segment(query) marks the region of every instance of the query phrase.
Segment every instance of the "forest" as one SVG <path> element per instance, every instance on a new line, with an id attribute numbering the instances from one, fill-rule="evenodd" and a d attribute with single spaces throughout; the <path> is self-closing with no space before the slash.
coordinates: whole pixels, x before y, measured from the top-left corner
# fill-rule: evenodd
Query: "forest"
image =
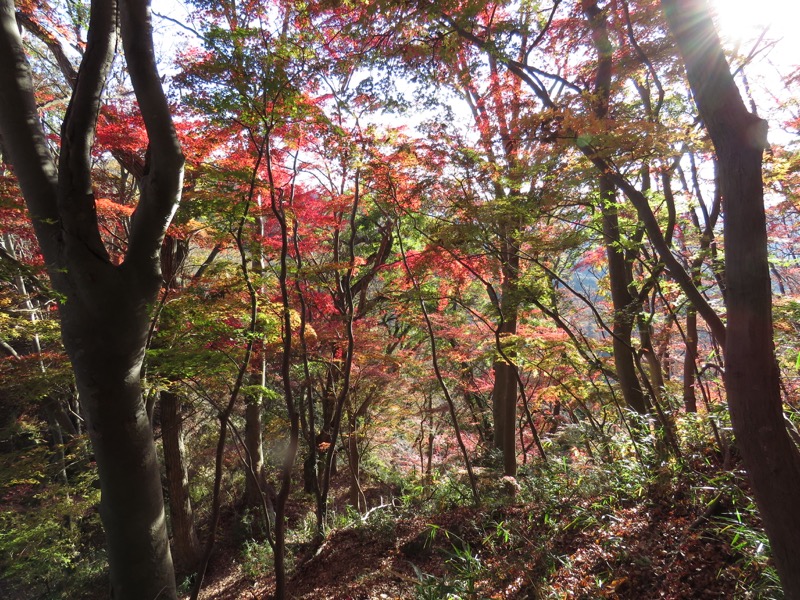
<path id="1" fill-rule="evenodd" d="M 0 597 L 10 599 L 206 600 L 235 598 L 430 599 L 800 599 L 800 194 L 800 63 L 790 64 L 768 27 L 735 41 L 725 36 L 714 3 L 704 0 L 173 0 L 0 0 Z"/>

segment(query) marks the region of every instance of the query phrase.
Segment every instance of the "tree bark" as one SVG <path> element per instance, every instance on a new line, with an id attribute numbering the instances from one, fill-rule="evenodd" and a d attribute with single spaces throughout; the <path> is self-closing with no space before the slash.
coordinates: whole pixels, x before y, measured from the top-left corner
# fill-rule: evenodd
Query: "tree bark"
<path id="1" fill-rule="evenodd" d="M 686 413 L 697 413 L 697 400 L 695 391 L 696 375 L 696 361 L 698 346 L 698 338 L 697 315 L 696 311 L 693 306 L 687 307 L 686 324 L 686 340 L 683 373 L 683 402 Z"/>
<path id="2" fill-rule="evenodd" d="M 516 476 L 517 467 L 516 460 L 516 421 L 518 393 L 519 389 L 515 365 L 499 357 L 494 364 L 495 381 L 492 394 L 494 429 L 494 445 L 502 451 L 504 476 Z M 518 288 L 519 266 L 519 252 L 510 236 L 509 227 L 504 226 L 501 234 L 502 294 L 499 307 L 501 321 L 499 327 L 497 343 L 502 345 L 504 353 L 512 360 L 515 355 L 512 343 L 506 338 L 516 336 L 517 328 L 519 297 Z"/>
<path id="3" fill-rule="evenodd" d="M 158 256 L 163 237 L 181 194 L 183 159 L 155 64 L 149 8 L 147 0 L 122 0 L 117 11 L 117 2 L 93 0 L 86 48 L 62 129 L 58 169 L 50 152 L 34 100 L 31 70 L 25 56 L 11 0 L 0 0 L 0 135 L 5 141 L 54 287 L 62 299 L 59 306 L 64 344 L 71 361 L 98 468 L 102 496 L 100 512 L 107 539 L 112 595 L 115 599 L 176 598 L 175 581 L 167 534 L 159 467 L 152 432 L 142 396 L 140 377 L 151 312 L 161 281 Z M 146 173 L 141 182 L 141 196 L 133 219 L 131 239 L 122 265 L 111 264 L 99 233 L 91 177 L 91 151 L 103 88 L 116 44 L 118 22 L 121 28 L 129 71 L 151 143 Z"/>
<path id="4" fill-rule="evenodd" d="M 192 505 L 189 490 L 189 481 L 185 455 L 185 450 L 180 412 L 180 398 L 174 391 L 164 390 L 160 394 L 160 410 L 163 447 L 173 539 L 174 561 L 177 570 L 182 573 L 190 573 L 194 571 L 201 556 L 201 546 L 196 530 Z"/>
<path id="5" fill-rule="evenodd" d="M 266 480 L 264 470 L 264 455 L 263 450 L 261 393 L 254 397 L 247 398 L 245 410 L 245 494 L 244 498 L 246 506 L 252 509 L 260 509 L 263 505 L 266 488 Z"/>
<path id="6" fill-rule="evenodd" d="M 245 417 L 245 505 L 252 510 L 260 510 L 264 505 L 265 495 L 267 491 L 267 483 L 264 465 L 263 436 L 263 394 L 260 390 L 256 395 L 251 394 L 246 398 Z M 266 357 L 262 352 L 259 371 L 250 373 L 251 384 L 260 386 L 262 391 L 266 384 Z M 252 270 L 263 277 L 267 264 L 263 248 L 259 248 L 254 254 L 252 261 Z M 260 237 L 264 237 L 266 232 L 264 216 L 259 209 L 259 213 L 256 217 L 257 232 Z M 267 290 L 263 283 L 259 286 L 261 294 L 267 296 Z M 256 196 L 255 200 L 259 208 L 262 209 L 262 200 L 260 196 Z M 269 528 L 268 522 L 265 526 Z"/>
<path id="7" fill-rule="evenodd" d="M 648 373 L 654 396 L 654 403 L 659 404 L 663 403 L 665 385 L 662 364 L 656 353 L 652 343 L 652 325 L 643 318 L 639 318 L 639 331 L 642 351 L 648 366 Z"/>
<path id="8" fill-rule="evenodd" d="M 612 330 L 613 336 L 612 343 L 615 368 L 623 397 L 627 407 L 642 415 L 648 412 L 641 384 L 638 378 L 633 352 L 632 339 L 633 325 L 639 308 L 637 299 L 633 297 L 630 290 L 631 274 L 621 242 L 617 205 L 614 186 L 605 175 L 600 176 L 600 187 L 603 233 L 607 259 L 609 283 L 614 313 Z"/>
<path id="9" fill-rule="evenodd" d="M 647 409 L 643 392 L 637 376 L 632 344 L 632 332 L 637 306 L 630 290 L 631 275 L 625 252 L 621 243 L 615 185 L 608 175 L 601 172 L 598 183 L 603 234 L 608 266 L 608 276 L 614 314 L 612 331 L 613 335 L 612 345 L 615 369 L 626 406 L 640 414 L 647 414 Z M 612 76 L 613 47 L 610 43 L 605 15 L 594 0 L 582 0 L 581 6 L 590 28 L 593 44 L 598 55 L 597 67 L 594 84 L 592 107 L 593 114 L 599 121 L 608 118 Z"/>
<path id="10" fill-rule="evenodd" d="M 349 421 L 349 430 L 347 438 L 347 451 L 350 483 L 349 488 L 349 501 L 350 505 L 361 513 L 365 513 L 367 509 L 366 501 L 360 483 L 360 469 L 361 457 L 358 439 L 360 434 L 357 420 L 355 417 Z"/>
<path id="11" fill-rule="evenodd" d="M 494 447 L 501 451 L 503 459 L 503 475 L 516 476 L 516 420 L 517 380 L 513 372 L 514 366 L 499 358 L 494 365 L 494 384 L 492 392 L 494 431 Z M 504 331 L 500 334 L 510 332 Z"/>
<path id="12" fill-rule="evenodd" d="M 780 392 L 780 376 L 774 351 L 769 265 L 762 174 L 762 158 L 766 143 L 766 122 L 748 112 L 737 88 L 712 21 L 708 4 L 702 0 L 662 0 L 662 7 L 685 64 L 689 80 L 699 112 L 717 151 L 724 214 L 725 270 L 727 285 L 727 322 L 725 384 L 735 435 L 771 545 L 771 549 L 787 600 L 800 600 L 800 513 L 797 509 L 797 500 L 800 496 L 800 455 L 786 428 Z"/>
<path id="13" fill-rule="evenodd" d="M 79 305 L 72 298 L 62 309 L 63 337 L 74 368 L 82 405 L 100 477 L 101 494 L 101 516 L 107 539 L 113 598 L 176 598 L 174 575 L 167 534 L 159 467 L 149 419 L 145 409 L 140 382 L 140 372 L 145 339 L 149 324 L 149 306 L 138 298 L 139 309 L 118 310 L 125 299 L 109 294 L 104 297 L 110 310 L 105 313 Z M 131 289 L 128 298 L 139 296 Z"/>

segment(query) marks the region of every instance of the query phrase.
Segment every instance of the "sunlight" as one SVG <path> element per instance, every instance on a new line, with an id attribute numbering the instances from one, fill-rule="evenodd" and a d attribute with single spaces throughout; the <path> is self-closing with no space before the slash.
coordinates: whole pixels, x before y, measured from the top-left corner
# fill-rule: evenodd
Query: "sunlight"
<path id="1" fill-rule="evenodd" d="M 761 0 L 755 3 L 750 0 L 709 0 L 718 17 L 717 23 L 721 35 L 726 42 L 735 45 L 740 44 L 744 46 L 754 43 L 767 27 L 766 38 L 780 41 L 777 51 L 770 58 L 788 62 L 797 60 L 795 50 L 799 49 L 794 30 L 800 14 L 800 6 L 785 0 Z"/>

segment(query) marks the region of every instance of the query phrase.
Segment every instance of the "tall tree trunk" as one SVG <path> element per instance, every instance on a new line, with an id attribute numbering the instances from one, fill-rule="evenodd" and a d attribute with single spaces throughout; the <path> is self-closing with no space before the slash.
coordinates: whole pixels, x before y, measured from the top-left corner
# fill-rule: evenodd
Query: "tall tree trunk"
<path id="1" fill-rule="evenodd" d="M 433 399 L 433 395 L 429 394 L 427 398 L 427 406 L 429 422 L 427 441 L 425 452 L 425 456 L 426 462 L 424 466 L 424 476 L 423 480 L 428 486 L 432 481 L 432 471 L 434 448 L 436 432 L 434 420 L 434 416 L 432 403 Z"/>
<path id="2" fill-rule="evenodd" d="M 64 437 L 61 425 L 52 406 L 57 402 L 51 398 L 46 399 L 45 412 L 46 418 L 52 438 L 52 445 L 54 453 L 54 460 L 56 467 L 57 477 L 57 481 L 66 486 L 69 482 L 67 471 Z"/>
<path id="3" fill-rule="evenodd" d="M 639 318 L 639 330 L 641 347 L 648 366 L 648 373 L 654 396 L 654 403 L 658 404 L 663 406 L 664 390 L 665 386 L 664 379 L 664 374 L 661 361 L 659 360 L 652 343 L 652 325 L 644 318 Z"/>
<path id="4" fill-rule="evenodd" d="M 497 359 L 494 365 L 494 384 L 492 392 L 494 431 L 494 446 L 502 452 L 504 474 L 514 476 L 516 471 L 516 420 L 517 380 L 513 372 L 514 366 L 502 359 Z M 505 327 L 506 331 L 502 331 L 500 335 L 511 333 Z"/>
<path id="5" fill-rule="evenodd" d="M 263 507 L 267 490 L 267 481 L 264 467 L 263 436 L 262 432 L 263 426 L 263 395 L 260 391 L 255 397 L 248 397 L 245 412 L 245 505 L 250 508 L 256 510 Z M 267 292 L 266 287 L 263 283 L 263 275 L 267 266 L 266 260 L 263 248 L 259 247 L 256 251 L 252 261 L 252 271 L 261 276 L 262 282 L 260 286 L 260 293 L 266 297 Z M 259 371 L 250 375 L 251 383 L 257 385 L 262 389 L 266 386 L 266 356 L 262 353 Z M 259 208 L 259 213 L 256 217 L 258 235 L 263 238 L 266 232 L 265 225 L 266 220 L 262 211 L 262 197 L 258 194 L 255 199 Z"/>
<path id="6" fill-rule="evenodd" d="M 516 418 L 518 393 L 519 389 L 515 363 L 508 362 L 514 358 L 513 339 L 517 331 L 519 297 L 518 288 L 519 266 L 520 257 L 508 226 L 503 226 L 501 234 L 501 246 L 502 294 L 499 307 L 501 321 L 499 326 L 497 343 L 502 347 L 503 352 L 509 360 L 502 357 L 496 360 L 494 366 L 495 381 L 492 394 L 494 429 L 494 446 L 502 451 L 504 475 L 516 476 Z"/>
<path id="7" fill-rule="evenodd" d="M 349 493 L 349 501 L 351 505 L 360 512 L 364 513 L 367 509 L 366 502 L 362 488 L 360 484 L 360 465 L 361 459 L 360 450 L 358 442 L 359 430 L 357 419 L 358 418 L 354 417 L 348 420 L 349 426 L 349 430 L 347 438 L 347 451 L 350 480 Z"/>
<path id="8" fill-rule="evenodd" d="M 74 288 L 61 308 L 63 339 L 72 362 L 81 403 L 99 472 L 101 495 L 100 513 L 107 539 L 113 598 L 118 599 L 153 597 L 166 598 L 175 597 L 174 573 L 168 540 L 159 466 L 151 427 L 142 395 L 140 375 L 149 323 L 149 308 L 155 293 L 143 296 L 122 278 L 100 276 L 98 286 L 80 277 L 80 291 Z M 94 256 L 88 256 L 84 267 L 77 270 L 97 275 L 104 270 Z M 147 286 L 154 291 L 160 277 Z"/>
<path id="9" fill-rule="evenodd" d="M 637 375 L 632 344 L 632 333 L 634 321 L 638 308 L 630 291 L 631 275 L 620 233 L 616 189 L 613 182 L 605 173 L 601 173 L 598 182 L 603 235 L 607 258 L 609 283 L 614 313 L 612 342 L 614 362 L 621 391 L 626 405 L 640 414 L 647 414 L 645 398 Z M 612 76 L 613 48 L 609 39 L 605 13 L 601 10 L 595 0 L 581 0 L 581 7 L 590 29 L 593 44 L 598 56 L 592 103 L 593 115 L 603 122 L 608 117 Z"/>
<path id="10" fill-rule="evenodd" d="M 608 265 L 608 275 L 614 315 L 612 328 L 613 336 L 612 344 L 615 367 L 622 394 L 627 407 L 643 415 L 648 412 L 644 394 L 637 373 L 632 342 L 632 333 L 639 302 L 632 295 L 630 290 L 631 274 L 621 242 L 617 204 L 614 185 L 602 174 L 599 183 L 602 206 L 602 225 Z"/>
<path id="11" fill-rule="evenodd" d="M 140 376 L 151 311 L 161 283 L 158 256 L 162 240 L 181 195 L 183 171 L 183 158 L 160 81 L 153 51 L 149 3 L 145 0 L 92 0 L 86 49 L 61 131 L 61 148 L 57 168 L 38 116 L 31 75 L 15 18 L 14 2 L 0 0 L 0 132 L 15 170 L 53 286 L 60 295 L 59 309 L 62 321 L 62 337 L 72 365 L 98 468 L 102 496 L 100 512 L 107 539 L 112 595 L 116 600 L 167 599 L 177 597 L 167 533 L 159 468 L 152 431 L 142 396 Z M 140 183 L 140 199 L 131 223 L 130 241 L 122 264 L 112 264 L 100 235 L 92 186 L 91 151 L 103 90 L 120 29 L 129 72 L 150 141 L 146 171 Z"/>
<path id="12" fill-rule="evenodd" d="M 194 571 L 201 556 L 201 546 L 197 535 L 189 489 L 189 481 L 186 461 L 179 396 L 171 390 L 162 390 L 160 394 L 160 411 L 163 447 L 173 539 L 173 552 L 176 569 L 182 573 L 190 573 Z"/>
<path id="13" fill-rule="evenodd" d="M 187 574 L 196 572 L 202 556 L 202 549 L 197 533 L 190 495 L 189 480 L 184 441 L 182 417 L 180 413 L 181 403 L 179 395 L 170 389 L 166 389 L 159 392 L 161 432 L 172 535 L 172 547 L 174 563 L 178 573 Z M 167 234 L 162 243 L 160 263 L 166 293 L 183 288 L 182 274 L 185 260 L 189 252 L 189 240 Z"/>
<path id="14" fill-rule="evenodd" d="M 786 428 L 780 391 L 780 376 L 774 352 L 771 291 L 762 174 L 762 157 L 766 144 L 766 122 L 747 111 L 726 60 L 706 0 L 662 0 L 662 7 L 685 63 L 689 80 L 699 111 L 717 152 L 724 213 L 725 269 L 727 284 L 727 322 L 725 385 L 735 435 L 770 542 L 773 556 L 787 600 L 800 600 L 800 512 L 796 509 L 800 494 L 800 455 Z"/>

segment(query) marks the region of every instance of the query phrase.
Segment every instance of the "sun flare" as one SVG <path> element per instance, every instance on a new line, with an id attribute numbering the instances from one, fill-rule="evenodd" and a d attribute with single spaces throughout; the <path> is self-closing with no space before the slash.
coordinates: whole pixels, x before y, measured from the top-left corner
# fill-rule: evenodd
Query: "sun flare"
<path id="1" fill-rule="evenodd" d="M 710 0 L 713 9 L 718 16 L 717 24 L 722 37 L 729 42 L 736 44 L 745 44 L 754 42 L 766 28 L 768 39 L 781 39 L 782 44 L 791 44 L 793 49 L 797 49 L 798 44 L 795 40 L 796 34 L 794 30 L 800 16 L 800 5 L 784 0 L 759 0 L 755 3 L 751 0 Z"/>

